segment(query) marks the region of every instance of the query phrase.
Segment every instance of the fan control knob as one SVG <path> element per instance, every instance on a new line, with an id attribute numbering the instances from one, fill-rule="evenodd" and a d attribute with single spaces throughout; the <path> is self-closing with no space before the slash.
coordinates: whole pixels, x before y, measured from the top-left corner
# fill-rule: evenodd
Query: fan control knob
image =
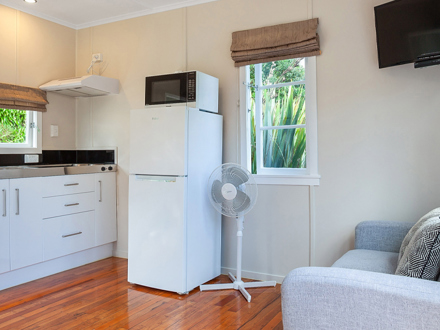
<path id="1" fill-rule="evenodd" d="M 229 183 L 227 183 L 223 185 L 221 190 L 222 194 L 223 197 L 227 200 L 232 200 L 236 197 L 237 193 L 237 189 L 236 188 L 233 184 Z"/>

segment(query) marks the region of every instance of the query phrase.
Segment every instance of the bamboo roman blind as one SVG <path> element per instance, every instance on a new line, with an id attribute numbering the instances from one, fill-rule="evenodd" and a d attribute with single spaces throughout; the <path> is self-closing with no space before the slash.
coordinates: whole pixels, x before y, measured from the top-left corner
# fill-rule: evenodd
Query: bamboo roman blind
<path id="1" fill-rule="evenodd" d="M 48 104 L 46 92 L 37 88 L 34 88 L 10 84 L 0 83 L 0 108 L 12 109 L 25 110 L 30 110 L 43 112 L 47 111 L 46 108 L 46 104 Z"/>
<path id="2" fill-rule="evenodd" d="M 317 33 L 318 22 L 318 18 L 308 20 L 242 31 L 233 32 L 232 36 L 231 55 L 236 67 L 252 64 L 261 63 L 286 59 L 321 55 L 319 44 L 319 37 Z"/>

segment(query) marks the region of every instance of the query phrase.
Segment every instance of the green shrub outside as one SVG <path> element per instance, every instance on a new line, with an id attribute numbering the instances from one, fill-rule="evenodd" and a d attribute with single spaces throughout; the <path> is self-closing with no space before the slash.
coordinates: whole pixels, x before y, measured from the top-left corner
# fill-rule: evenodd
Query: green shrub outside
<path id="1" fill-rule="evenodd" d="M 24 143 L 26 140 L 26 111 L 23 110 L 7 109 L 0 108 L 0 143 Z"/>

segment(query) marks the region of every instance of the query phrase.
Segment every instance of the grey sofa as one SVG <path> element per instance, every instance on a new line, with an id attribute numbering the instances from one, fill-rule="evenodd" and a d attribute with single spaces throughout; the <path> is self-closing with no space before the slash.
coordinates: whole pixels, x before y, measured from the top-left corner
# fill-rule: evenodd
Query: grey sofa
<path id="1" fill-rule="evenodd" d="M 284 329 L 339 329 L 425 329 L 440 330 L 440 282 L 426 280 L 394 275 L 397 265 L 398 252 L 403 239 L 414 223 L 382 221 L 368 221 L 358 224 L 355 233 L 355 249 L 348 252 L 334 263 L 332 267 L 310 267 L 298 268 L 290 272 L 282 283 L 282 313 Z"/>

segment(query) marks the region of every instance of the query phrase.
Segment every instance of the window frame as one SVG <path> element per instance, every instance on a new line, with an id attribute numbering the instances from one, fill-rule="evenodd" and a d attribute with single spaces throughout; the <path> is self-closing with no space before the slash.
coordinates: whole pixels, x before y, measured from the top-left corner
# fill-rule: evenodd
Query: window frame
<path id="1" fill-rule="evenodd" d="M 320 176 L 318 173 L 318 152 L 317 129 L 317 100 L 316 77 L 316 57 L 305 57 L 305 74 L 306 98 L 306 169 L 300 169 L 270 168 L 264 168 L 263 173 L 258 173 L 253 176 L 258 184 L 298 185 L 319 185 L 320 181 Z M 250 157 L 251 153 L 250 132 L 250 114 L 247 109 L 249 108 L 248 101 L 250 98 L 250 89 L 246 84 L 246 77 L 248 76 L 249 66 L 241 66 L 239 70 L 240 94 L 240 144 L 239 142 L 241 163 L 250 171 L 251 165 Z"/>
<path id="2" fill-rule="evenodd" d="M 28 128 L 30 134 L 30 138 L 28 142 L 24 144 L 0 144 L 0 154 L 33 154 L 42 152 L 42 134 L 41 130 L 42 124 L 42 113 L 38 111 L 27 110 L 28 112 L 27 121 L 27 125 L 29 122 L 34 123 L 34 128 Z"/>

